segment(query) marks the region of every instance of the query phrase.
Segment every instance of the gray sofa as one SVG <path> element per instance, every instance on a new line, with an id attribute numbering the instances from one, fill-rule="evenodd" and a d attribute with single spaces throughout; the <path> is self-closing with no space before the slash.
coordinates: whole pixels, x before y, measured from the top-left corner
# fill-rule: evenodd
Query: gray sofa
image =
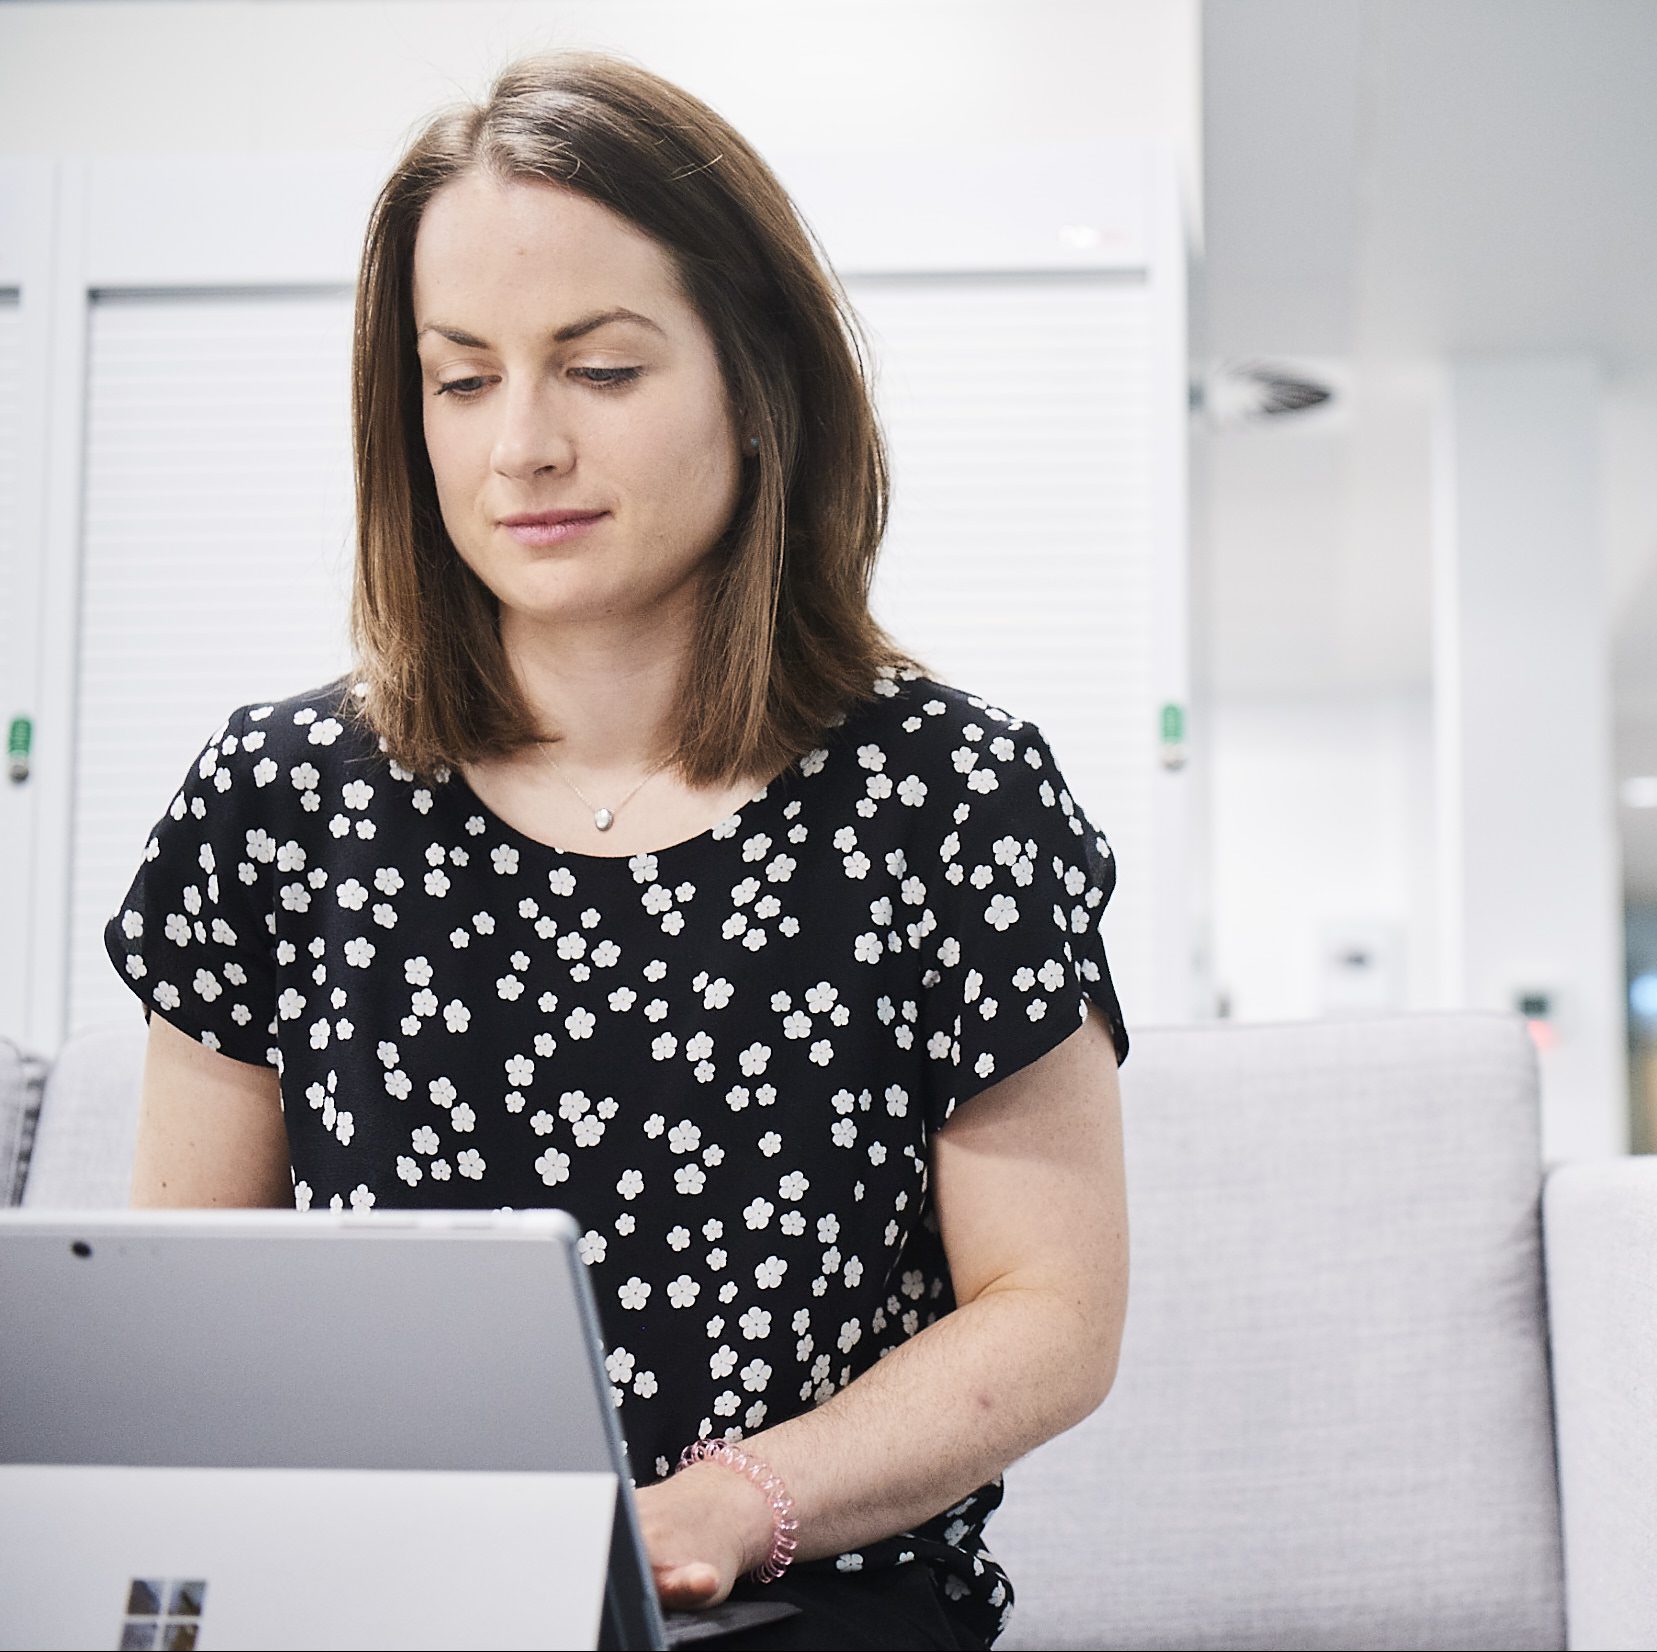
<path id="1" fill-rule="evenodd" d="M 1540 1163 L 1537 1059 L 1520 1018 L 1496 1012 L 1446 1012 L 1308 1022 L 1139 1028 L 1122 1078 L 1132 1245 L 1130 1304 L 1119 1370 L 1110 1398 L 1090 1419 L 1014 1464 L 988 1538 L 1018 1590 L 1004 1648 L 1657 1648 L 1657 1159 L 1647 1156 L 1549 1166 Z M 0 1039 L 0 1186 L 11 1185 L 6 1149 L 28 1152 L 23 1204 L 84 1207 L 125 1203 L 145 1031 L 137 1019 L 72 1038 L 49 1069 Z"/>

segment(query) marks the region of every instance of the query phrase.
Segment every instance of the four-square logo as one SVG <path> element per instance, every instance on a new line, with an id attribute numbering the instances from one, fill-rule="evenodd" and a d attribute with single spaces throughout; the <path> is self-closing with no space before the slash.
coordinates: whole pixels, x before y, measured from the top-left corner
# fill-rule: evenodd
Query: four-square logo
<path id="1" fill-rule="evenodd" d="M 179 1579 L 131 1579 L 119 1646 L 122 1652 L 155 1652 L 161 1648 L 171 1652 L 192 1652 L 197 1643 L 206 1587 L 205 1579 Z"/>

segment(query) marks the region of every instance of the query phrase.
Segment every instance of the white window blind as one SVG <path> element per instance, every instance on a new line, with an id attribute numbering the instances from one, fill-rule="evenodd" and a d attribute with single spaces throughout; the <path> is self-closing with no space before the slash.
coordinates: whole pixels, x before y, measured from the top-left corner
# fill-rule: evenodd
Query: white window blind
<path id="1" fill-rule="evenodd" d="M 133 1004 L 105 958 L 100 937 L 188 763 L 221 717 L 242 701 L 283 697 L 342 672 L 352 544 L 347 380 L 350 315 L 347 295 L 100 295 L 92 310 L 74 830 L 70 1026 L 127 1016 Z M 1043 727 L 1080 803 L 1137 878 L 1150 861 L 1151 600 L 1153 316 L 1144 280 L 1133 274 L 852 276 L 846 287 L 868 326 L 894 474 L 892 519 L 872 598 L 877 617 L 942 676 Z M 1134 927 L 1150 906 L 1124 894 L 1106 922 L 1124 957 L 1150 952 Z"/>
<path id="2" fill-rule="evenodd" d="M 241 703 L 290 695 L 345 671 L 353 512 L 349 433 L 349 292 L 159 292 L 95 294 L 90 311 L 82 574 L 78 655 L 69 978 L 69 1029 L 139 1013 L 103 951 L 102 931 L 141 861 L 151 827 L 167 808 L 192 759 L 221 719 Z"/>
<path id="3" fill-rule="evenodd" d="M 1153 302 L 1143 277 L 1132 272 L 848 279 L 847 290 L 868 326 L 877 363 L 877 399 L 893 451 L 893 512 L 872 598 L 877 619 L 944 678 L 1043 728 L 1081 808 L 1111 843 L 1124 869 L 1105 922 L 1115 977 L 1132 981 L 1128 958 L 1149 958 L 1150 886 L 1154 731 L 1152 574 L 1158 552 L 1153 506 L 1156 361 Z"/>
<path id="4" fill-rule="evenodd" d="M 15 289 L 0 289 L 0 625 L 5 633 L 0 648 L 0 717 L 7 723 L 25 704 L 26 686 L 17 675 L 25 652 L 19 646 L 25 627 L 33 624 L 33 617 L 20 611 L 21 596 L 27 582 L 22 578 L 21 560 L 23 548 L 16 528 L 21 516 L 20 480 L 21 422 L 24 388 L 22 384 L 22 339 L 20 293 Z"/>

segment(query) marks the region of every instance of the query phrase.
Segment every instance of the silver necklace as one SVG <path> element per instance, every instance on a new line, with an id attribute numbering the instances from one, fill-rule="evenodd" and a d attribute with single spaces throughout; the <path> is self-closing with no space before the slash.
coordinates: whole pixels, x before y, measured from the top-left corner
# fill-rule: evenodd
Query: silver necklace
<path id="1" fill-rule="evenodd" d="M 657 764 L 616 804 L 614 809 L 596 806 L 583 794 L 548 751 L 538 744 L 542 754 L 587 807 L 593 811 L 593 824 L 600 831 L 606 831 L 610 829 L 616 814 L 644 783 L 667 764 L 667 758 Z"/>

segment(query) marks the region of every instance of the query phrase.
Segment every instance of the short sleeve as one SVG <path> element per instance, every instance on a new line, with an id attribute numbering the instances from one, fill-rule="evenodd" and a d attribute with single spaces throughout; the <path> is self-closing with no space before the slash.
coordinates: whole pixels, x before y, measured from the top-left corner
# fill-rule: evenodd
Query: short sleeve
<path id="1" fill-rule="evenodd" d="M 154 827 L 132 884 L 104 929 L 104 948 L 123 981 L 144 1004 L 146 1020 L 153 1011 L 209 1048 L 242 1062 L 279 1067 L 275 1033 L 274 969 L 268 874 L 275 842 L 260 824 L 261 775 L 263 730 L 247 731 L 248 707 L 241 707 L 220 725 L 191 764 L 176 795 Z"/>
<path id="2" fill-rule="evenodd" d="M 928 1128 L 941 1127 L 956 1106 L 1047 1053 L 1083 1025 L 1090 1000 L 1099 1006 L 1111 1029 L 1118 1065 L 1127 1059 L 1129 1040 L 1104 948 L 1100 923 L 1116 883 L 1116 863 L 1110 845 L 1073 799 L 1042 732 L 1026 721 L 1010 732 L 991 722 L 956 752 L 956 768 L 965 767 L 961 797 L 939 850 L 938 883 L 928 893 L 938 924 L 933 967 L 926 976 L 923 1022 L 928 1055 Z"/>

